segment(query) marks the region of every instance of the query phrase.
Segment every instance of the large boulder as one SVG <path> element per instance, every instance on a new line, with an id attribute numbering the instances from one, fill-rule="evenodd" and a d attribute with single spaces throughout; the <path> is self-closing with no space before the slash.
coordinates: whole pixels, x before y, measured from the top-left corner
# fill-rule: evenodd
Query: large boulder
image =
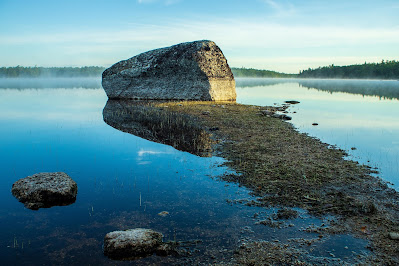
<path id="1" fill-rule="evenodd" d="M 24 203 L 27 208 L 35 210 L 42 208 L 48 208 L 54 206 L 62 206 L 71 204 L 76 201 L 77 189 L 77 184 L 66 173 L 60 172 L 56 172 L 54 173 L 43 173 L 35 174 L 19 180 L 14 183 L 11 190 L 12 194 L 21 202 Z"/>
<path id="2" fill-rule="evenodd" d="M 156 252 L 158 247 L 159 247 L 163 244 L 162 240 L 163 236 L 161 233 L 148 229 L 137 228 L 135 229 L 131 229 L 124 231 L 114 231 L 107 234 L 104 238 L 104 254 L 109 257 L 113 259 L 133 259 L 142 257 L 149 256 Z"/>
<path id="3" fill-rule="evenodd" d="M 109 98 L 119 99 L 123 98 L 132 99 L 171 100 L 193 100 L 216 101 L 236 101 L 235 81 L 234 77 L 225 57 L 220 49 L 214 42 L 206 40 L 184 43 L 168 47 L 149 51 L 119 62 L 104 71 L 102 75 L 102 85 L 106 93 Z"/>

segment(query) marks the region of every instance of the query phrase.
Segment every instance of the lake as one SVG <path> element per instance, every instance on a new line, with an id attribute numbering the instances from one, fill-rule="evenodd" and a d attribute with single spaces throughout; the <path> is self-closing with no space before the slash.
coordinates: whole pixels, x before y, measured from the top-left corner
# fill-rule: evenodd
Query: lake
<path id="1" fill-rule="evenodd" d="M 0 253 L 3 263 L 8 265 L 55 264 L 130 264 L 122 261 L 112 261 L 103 255 L 102 247 L 104 235 L 110 231 L 141 227 L 154 229 L 164 234 L 164 240 L 180 241 L 187 256 L 166 258 L 153 256 L 135 262 L 145 264 L 180 264 L 211 263 L 230 259 L 235 248 L 249 240 L 288 241 L 293 238 L 312 238 L 318 235 L 305 232 L 308 226 L 322 224 L 325 220 L 312 217 L 300 209 L 300 218 L 287 221 L 281 230 L 258 223 L 270 216 L 277 210 L 248 206 L 234 202 L 254 200 L 248 190 L 235 184 L 222 181 L 217 177 L 232 171 L 222 166 L 223 159 L 216 157 L 200 157 L 117 130 L 104 122 L 103 113 L 107 98 L 98 79 L 56 79 L 46 80 L 4 79 L 0 82 L 1 163 L 0 196 L 3 205 L 0 211 L 1 237 Z M 264 105 L 282 105 L 287 99 L 301 102 L 288 108 L 292 124 L 301 131 L 348 151 L 348 158 L 377 167 L 383 179 L 391 183 L 397 189 L 399 185 L 399 119 L 399 81 L 339 81 L 264 79 L 237 79 L 238 103 Z M 57 206 L 36 211 L 27 209 L 13 197 L 10 191 L 13 183 L 19 179 L 36 173 L 64 171 L 78 183 L 78 195 L 75 203 L 67 206 Z M 330 256 L 330 252 L 347 263 L 355 262 L 357 254 L 367 253 L 366 242 L 347 235 L 335 235 L 313 247 L 309 252 L 314 256 Z M 165 217 L 158 215 L 162 210 L 170 213 Z"/>
<path id="2" fill-rule="evenodd" d="M 238 79 L 237 84 L 238 97 L 237 102 L 247 104 L 265 105 L 282 104 L 287 100 L 295 100 L 301 103 L 290 106 L 291 123 L 300 131 L 320 139 L 324 142 L 346 150 L 349 154 L 348 158 L 377 168 L 382 178 L 391 183 L 395 189 L 399 189 L 399 118 L 399 81 L 355 80 L 323 80 L 301 79 L 297 80 L 289 79 Z M 312 126 L 315 122 L 318 126 Z"/>

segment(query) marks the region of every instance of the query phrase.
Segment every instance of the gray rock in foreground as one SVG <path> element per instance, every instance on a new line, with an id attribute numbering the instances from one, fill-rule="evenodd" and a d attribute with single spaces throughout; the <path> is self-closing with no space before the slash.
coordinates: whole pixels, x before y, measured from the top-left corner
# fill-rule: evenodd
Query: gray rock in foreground
<path id="1" fill-rule="evenodd" d="M 108 97 L 112 99 L 141 99 L 164 100 L 194 100 L 217 101 L 236 101 L 235 80 L 227 61 L 219 47 L 212 41 L 203 40 L 193 42 L 183 43 L 169 47 L 149 51 L 126 60 L 120 61 L 104 71 L 102 75 L 102 85 Z"/>
<path id="2" fill-rule="evenodd" d="M 152 255 L 163 242 L 162 241 L 163 236 L 161 233 L 148 229 L 136 228 L 138 229 L 131 229 L 124 231 L 114 231 L 107 234 L 104 239 L 104 254 L 109 257 L 113 259 L 133 259 Z"/>
<path id="3" fill-rule="evenodd" d="M 11 191 L 14 196 L 28 208 L 31 209 L 36 210 L 40 208 L 48 208 L 54 206 L 62 206 L 71 204 L 76 201 L 77 189 L 77 184 L 66 173 L 60 172 L 56 172 L 52 173 L 43 173 L 35 174 L 19 180 L 14 183 Z"/>

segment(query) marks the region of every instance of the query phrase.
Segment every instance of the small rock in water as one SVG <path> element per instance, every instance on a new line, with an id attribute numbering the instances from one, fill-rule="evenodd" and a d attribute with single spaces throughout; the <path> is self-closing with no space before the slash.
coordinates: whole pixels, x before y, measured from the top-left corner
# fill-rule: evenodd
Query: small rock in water
<path id="1" fill-rule="evenodd" d="M 319 124 L 317 123 L 312 123 L 313 126 L 317 126 Z"/>
<path id="2" fill-rule="evenodd" d="M 274 114 L 274 112 L 267 110 L 261 110 L 261 112 L 260 110 L 261 114 L 268 116 L 270 116 Z"/>
<path id="3" fill-rule="evenodd" d="M 165 211 L 163 211 L 157 214 L 160 216 L 165 217 L 169 215 L 169 212 Z"/>
<path id="4" fill-rule="evenodd" d="M 156 251 L 155 249 L 156 255 L 161 256 L 178 255 L 178 253 L 174 245 L 168 244 L 169 243 L 164 243 L 157 247 Z"/>
<path id="5" fill-rule="evenodd" d="M 286 103 L 292 104 L 296 104 L 301 103 L 299 101 L 291 100 L 287 101 L 284 102 Z"/>
<path id="6" fill-rule="evenodd" d="M 276 113 L 272 115 L 272 117 L 277 118 L 284 120 L 292 120 L 292 119 L 291 117 L 284 114 L 278 114 Z"/>
<path id="7" fill-rule="evenodd" d="M 109 257 L 113 259 L 133 259 L 152 255 L 163 242 L 162 241 L 163 236 L 161 233 L 148 229 L 137 228 L 135 229 L 131 229 L 124 231 L 114 231 L 107 234 L 104 239 L 104 254 Z"/>
<path id="8" fill-rule="evenodd" d="M 11 191 L 14 196 L 28 208 L 33 210 L 37 210 L 40 208 L 48 208 L 54 206 L 63 206 L 71 204 L 76 201 L 77 189 L 77 183 L 69 177 L 66 173 L 60 172 L 55 172 L 53 173 L 39 173 L 19 180 L 14 183 Z"/>
<path id="9" fill-rule="evenodd" d="M 399 240 L 399 233 L 395 232 L 389 232 L 389 238 L 393 240 Z"/>
<path id="10" fill-rule="evenodd" d="M 351 150 L 357 150 L 357 148 L 355 147 L 351 147 Z"/>

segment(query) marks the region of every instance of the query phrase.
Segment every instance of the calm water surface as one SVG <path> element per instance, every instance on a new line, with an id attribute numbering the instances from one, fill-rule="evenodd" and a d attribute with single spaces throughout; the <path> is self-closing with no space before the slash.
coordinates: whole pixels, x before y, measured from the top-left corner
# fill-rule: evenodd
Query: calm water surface
<path id="1" fill-rule="evenodd" d="M 301 102 L 288 108 L 293 119 L 289 122 L 301 131 L 318 138 L 331 145 L 336 145 L 349 153 L 349 159 L 378 168 L 379 174 L 383 179 L 392 183 L 394 187 L 399 190 L 399 81 L 333 80 L 303 80 L 275 79 L 237 79 L 238 103 L 264 105 L 284 104 L 285 100 L 296 100 Z M 318 123 L 318 126 L 313 126 L 312 123 Z"/>
<path id="2" fill-rule="evenodd" d="M 9 79 L 0 81 L 0 139 L 1 159 L 0 198 L 2 205 L 0 212 L 0 254 L 3 263 L 8 265 L 35 264 L 121 264 L 130 263 L 111 261 L 102 254 L 103 236 L 110 231 L 140 227 L 149 228 L 162 232 L 167 240 L 187 241 L 198 240 L 202 242 L 185 247 L 193 254 L 188 258 L 163 258 L 154 256 L 140 260 L 139 263 L 187 263 L 189 259 L 208 263 L 231 257 L 233 249 L 246 239 L 279 240 L 283 242 L 290 238 L 307 237 L 318 237 L 301 230 L 312 223 L 321 224 L 320 220 L 310 217 L 300 210 L 301 218 L 287 222 L 295 225 L 281 230 L 255 224 L 277 210 L 248 207 L 241 204 L 230 204 L 235 200 L 252 198 L 246 189 L 221 181 L 216 177 L 230 170 L 219 166 L 224 161 L 217 157 L 203 158 L 184 152 L 178 151 L 169 146 L 151 142 L 115 129 L 104 123 L 102 114 L 107 98 L 98 80 L 29 82 Z M 352 156 L 363 163 L 369 161 L 374 166 L 378 166 L 384 178 L 396 184 L 398 169 L 398 98 L 356 95 L 313 89 L 300 85 L 297 81 L 271 80 L 237 80 L 238 102 L 265 105 L 281 104 L 286 100 L 297 100 L 302 102 L 290 108 L 293 118 L 292 123 L 302 131 L 318 137 L 327 142 L 349 150 Z M 76 202 L 70 206 L 55 207 L 34 211 L 27 209 L 11 195 L 11 186 L 17 180 L 35 173 L 65 171 L 78 183 L 78 194 Z M 367 243 L 349 236 L 333 236 L 314 248 L 312 255 L 328 257 L 331 252 L 350 263 L 355 256 L 353 252 L 362 252 Z M 163 218 L 157 214 L 162 211 L 167 211 L 171 214 Z M 320 123 L 317 127 L 310 126 L 314 122 Z"/>

